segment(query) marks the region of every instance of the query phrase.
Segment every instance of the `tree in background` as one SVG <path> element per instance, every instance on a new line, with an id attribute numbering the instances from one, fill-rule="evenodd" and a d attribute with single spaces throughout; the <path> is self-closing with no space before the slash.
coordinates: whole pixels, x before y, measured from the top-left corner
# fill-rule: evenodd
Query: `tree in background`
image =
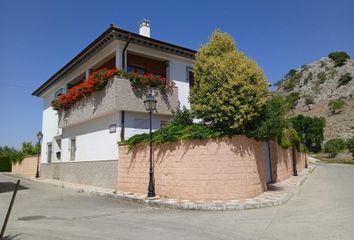
<path id="1" fill-rule="evenodd" d="M 290 111 L 294 114 L 294 111 L 297 105 L 300 98 L 300 94 L 297 92 L 293 92 L 286 96 L 286 100 L 285 98 L 286 104 L 287 106 Z"/>
<path id="2" fill-rule="evenodd" d="M 350 59 L 350 57 L 347 53 L 342 51 L 343 52 L 333 52 L 329 53 L 328 57 L 334 61 L 335 65 L 335 67 L 338 67 L 344 65 L 346 63 L 347 59 Z"/>
<path id="3" fill-rule="evenodd" d="M 351 74 L 352 73 L 346 73 L 342 75 L 341 75 L 339 79 L 338 78 L 338 83 L 337 88 L 339 88 L 341 86 L 348 84 L 353 78 Z"/>
<path id="4" fill-rule="evenodd" d="M 333 99 L 335 100 L 330 100 L 327 105 L 329 110 L 330 110 L 331 114 L 335 114 L 340 113 L 343 108 L 346 104 L 345 103 L 342 99 Z"/>
<path id="5" fill-rule="evenodd" d="M 254 137 L 259 140 L 263 141 L 271 139 L 280 138 L 282 134 L 283 129 L 288 128 L 288 123 L 285 117 L 288 110 L 286 102 L 283 96 L 277 94 L 272 95 L 267 101 L 265 106 L 262 110 L 260 115 L 250 123 L 246 127 L 246 135 L 251 136 L 249 137 Z"/>
<path id="6" fill-rule="evenodd" d="M 305 95 L 304 96 L 304 102 L 305 104 L 308 108 L 308 110 L 311 110 L 311 106 L 309 105 L 314 104 L 314 100 L 313 96 L 312 96 L 308 94 L 307 94 Z"/>
<path id="7" fill-rule="evenodd" d="M 299 134 L 302 138 L 304 136 L 303 140 L 307 148 L 308 149 L 313 152 L 318 152 L 321 150 L 321 146 L 324 140 L 324 128 L 326 123 L 324 118 L 312 117 L 308 117 L 301 115 L 300 115 L 290 118 L 291 124 L 292 122 L 293 127 Z"/>
<path id="8" fill-rule="evenodd" d="M 243 131 L 246 124 L 256 117 L 262 109 L 266 101 L 269 94 L 268 87 L 269 84 L 265 78 L 263 73 L 256 63 L 237 50 L 234 41 L 230 35 L 217 30 L 213 34 L 210 38 L 208 43 L 201 47 L 196 55 L 196 62 L 194 68 L 194 73 L 196 85 L 191 91 L 189 98 L 192 110 L 197 118 L 201 119 L 215 128 L 239 133 Z"/>
<path id="9" fill-rule="evenodd" d="M 22 151 L 19 151 L 14 148 L 6 146 L 2 147 L 0 145 L 0 172 L 6 172 L 11 171 L 11 164 L 13 161 L 22 160 L 24 156 L 23 155 Z"/>
<path id="10" fill-rule="evenodd" d="M 328 153 L 329 155 L 329 157 L 333 158 L 341 151 L 345 149 L 346 149 L 347 145 L 346 141 L 344 139 L 336 138 L 337 139 L 332 139 L 327 141 L 325 144 L 324 149 L 325 153 Z"/>
<path id="11" fill-rule="evenodd" d="M 22 145 L 22 152 L 26 155 L 34 155 L 38 154 L 39 150 L 40 147 L 38 143 L 34 145 L 34 144 L 31 143 L 33 142 L 23 142 Z"/>

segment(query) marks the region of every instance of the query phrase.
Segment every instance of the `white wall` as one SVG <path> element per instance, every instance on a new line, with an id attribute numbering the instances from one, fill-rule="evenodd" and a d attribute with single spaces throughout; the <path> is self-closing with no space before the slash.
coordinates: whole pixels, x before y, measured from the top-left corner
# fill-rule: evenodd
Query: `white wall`
<path id="1" fill-rule="evenodd" d="M 187 68 L 190 68 L 194 66 L 194 60 L 167 53 L 152 49 L 132 44 L 127 48 L 127 51 L 135 52 L 143 54 L 147 56 L 158 58 L 162 60 L 169 61 L 169 66 L 167 75 L 168 75 L 170 80 L 173 80 L 178 88 L 178 95 L 181 107 L 185 105 L 188 109 L 190 106 L 188 99 L 189 93 L 189 83 L 187 77 Z"/>
<path id="2" fill-rule="evenodd" d="M 127 139 L 134 135 L 144 133 L 148 133 L 149 131 L 149 125 L 147 125 L 147 128 L 134 128 L 134 119 L 144 119 L 148 122 L 146 123 L 149 124 L 149 114 L 147 113 L 141 113 L 125 112 L 125 139 Z M 154 131 L 160 129 L 161 121 L 162 120 L 167 121 L 171 118 L 168 116 L 164 116 L 153 114 L 152 117 L 152 130 Z"/>
<path id="3" fill-rule="evenodd" d="M 87 160 L 116 159 L 118 149 L 116 144 L 121 130 L 117 128 L 117 134 L 107 134 L 109 123 L 114 122 L 119 126 L 119 118 L 118 113 L 101 118 L 93 120 L 83 124 L 64 129 L 63 134 L 64 138 L 61 144 L 61 161 L 68 161 L 70 157 L 69 152 L 69 137 L 77 135 L 77 145 L 76 160 Z M 47 163 L 47 146 L 48 142 L 53 142 L 53 149 L 52 162 L 59 161 L 56 157 L 56 153 L 59 149 L 55 142 L 54 137 L 62 134 L 62 129 L 58 129 L 58 117 L 57 112 L 52 109 L 51 102 L 54 98 L 55 93 L 61 88 L 65 88 L 68 83 L 109 56 L 117 55 L 116 61 L 119 67 L 121 60 L 121 55 L 122 49 L 125 43 L 121 41 L 115 40 L 86 62 L 70 73 L 66 76 L 58 83 L 53 86 L 42 95 L 43 101 L 43 117 L 42 126 L 43 138 L 41 151 L 42 151 L 41 163 Z M 188 97 L 189 93 L 189 84 L 187 80 L 187 67 L 192 67 L 194 63 L 193 60 L 156 50 L 132 44 L 130 44 L 127 51 L 137 52 L 149 56 L 169 61 L 168 77 L 176 83 L 178 90 L 180 105 L 189 107 Z M 125 131 L 126 139 L 135 134 L 149 131 L 145 129 L 133 129 L 133 122 L 136 117 L 144 117 L 148 118 L 148 114 L 140 113 L 126 113 L 126 129 Z M 153 125 L 153 129 L 159 129 L 161 119 L 169 119 L 169 117 L 154 116 Z"/>
<path id="4" fill-rule="evenodd" d="M 118 143 L 120 134 L 120 130 L 119 126 L 120 118 L 118 112 L 105 116 L 74 126 L 63 129 L 62 140 L 62 148 L 61 161 L 64 162 L 70 161 L 70 139 L 75 137 L 76 141 L 76 146 L 75 161 L 82 161 L 105 160 L 113 160 L 118 159 Z M 115 133 L 109 133 L 109 126 L 112 124 L 116 124 L 117 128 Z"/>
<path id="5" fill-rule="evenodd" d="M 41 161 L 42 163 L 46 163 L 48 158 L 47 157 L 47 146 L 50 141 L 53 145 L 53 149 L 52 152 L 54 153 L 59 150 L 56 148 L 56 144 L 54 144 L 54 137 L 60 135 L 62 130 L 58 128 L 58 115 L 57 111 L 54 111 L 51 106 L 51 102 L 53 99 L 53 97 L 47 97 L 43 98 L 43 105 L 42 126 L 42 130 L 43 136 L 41 150 Z M 53 153 L 52 157 L 52 161 L 55 161 L 55 157 Z M 54 96 L 53 92 L 50 93 Z"/>

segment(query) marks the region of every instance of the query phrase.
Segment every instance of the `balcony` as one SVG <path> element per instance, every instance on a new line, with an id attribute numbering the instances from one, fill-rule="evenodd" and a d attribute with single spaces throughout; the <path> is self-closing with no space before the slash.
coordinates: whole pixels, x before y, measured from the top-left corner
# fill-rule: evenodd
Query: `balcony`
<path id="1" fill-rule="evenodd" d="M 58 111 L 59 120 L 58 125 L 61 128 L 65 128 L 96 118 L 118 111 L 146 112 L 143 101 L 149 91 L 148 89 L 138 89 L 132 88 L 130 81 L 126 79 L 115 76 L 113 81 L 110 81 L 106 88 L 80 100 L 67 110 Z M 179 107 L 178 95 L 178 91 L 177 87 L 174 87 L 163 94 L 157 89 L 151 89 L 152 92 L 156 94 L 157 106 L 157 114 L 166 115 L 171 115 L 171 111 Z"/>

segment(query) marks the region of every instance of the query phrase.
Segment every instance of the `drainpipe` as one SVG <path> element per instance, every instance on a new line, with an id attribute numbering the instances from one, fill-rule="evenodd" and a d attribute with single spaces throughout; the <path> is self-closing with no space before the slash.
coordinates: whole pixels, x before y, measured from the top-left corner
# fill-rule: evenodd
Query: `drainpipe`
<path id="1" fill-rule="evenodd" d="M 121 111 L 121 130 L 120 137 L 121 141 L 124 141 L 125 139 L 125 111 Z"/>
<path id="2" fill-rule="evenodd" d="M 120 132 L 121 141 L 125 140 L 125 111 L 121 111 L 121 134 Z M 131 34 L 129 34 L 128 37 L 128 39 L 123 49 L 122 54 L 122 69 L 125 69 L 125 55 L 127 48 L 130 43 L 132 39 Z"/>
<path id="3" fill-rule="evenodd" d="M 122 69 L 125 69 L 125 54 L 126 50 L 132 39 L 131 34 L 128 35 L 128 40 L 125 45 L 122 52 Z"/>

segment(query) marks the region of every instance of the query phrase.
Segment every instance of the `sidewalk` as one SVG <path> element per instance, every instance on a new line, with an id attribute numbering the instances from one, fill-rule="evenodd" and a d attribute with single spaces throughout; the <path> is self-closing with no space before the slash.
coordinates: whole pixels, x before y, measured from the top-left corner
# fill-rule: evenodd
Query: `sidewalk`
<path id="1" fill-rule="evenodd" d="M 281 205 L 285 203 L 295 194 L 300 190 L 302 185 L 310 174 L 314 171 L 316 165 L 311 164 L 308 169 L 305 169 L 296 176 L 292 176 L 282 182 L 269 185 L 269 191 L 263 193 L 256 197 L 242 200 L 216 201 L 195 201 L 171 199 L 158 197 L 152 198 L 147 198 L 146 195 L 123 192 L 117 192 L 113 189 L 109 189 L 60 181 L 52 179 L 24 178 L 35 182 L 50 184 L 58 187 L 67 188 L 78 191 L 99 196 L 107 197 L 135 202 L 145 204 L 148 206 L 155 207 L 176 209 L 197 210 L 212 210 L 216 211 L 235 210 L 242 210 L 268 207 Z M 8 174 L 9 176 L 18 177 L 17 175 Z"/>

